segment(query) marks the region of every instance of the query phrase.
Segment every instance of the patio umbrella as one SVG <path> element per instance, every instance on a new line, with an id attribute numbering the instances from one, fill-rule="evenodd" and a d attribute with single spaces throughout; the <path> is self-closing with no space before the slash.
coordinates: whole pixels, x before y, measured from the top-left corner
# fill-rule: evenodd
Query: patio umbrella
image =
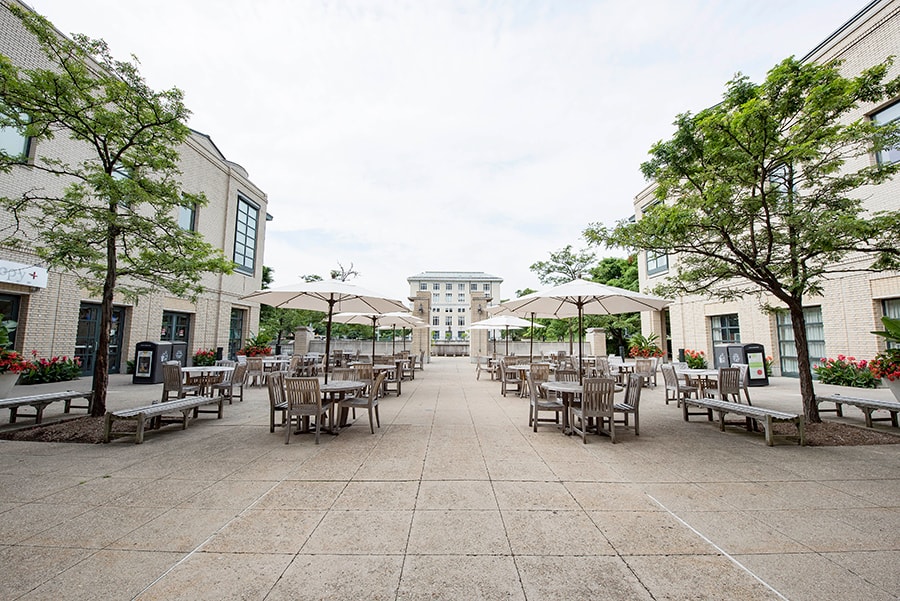
<path id="1" fill-rule="evenodd" d="M 533 323 L 513 315 L 498 315 L 487 319 L 476 322 L 470 326 L 470 329 L 487 329 L 496 330 L 506 328 L 506 354 L 509 355 L 509 328 L 518 329 L 525 327 L 543 327 L 542 325 Z"/>
<path id="2" fill-rule="evenodd" d="M 358 312 L 385 313 L 393 311 L 404 311 L 408 309 L 401 301 L 388 298 L 370 290 L 339 280 L 323 280 L 310 282 L 301 282 L 291 285 L 269 289 L 259 290 L 240 298 L 280 308 L 302 309 L 327 313 L 326 332 L 325 381 L 327 384 L 330 356 L 330 346 L 332 322 L 335 313 L 346 312 Z"/>
<path id="3" fill-rule="evenodd" d="M 542 317 L 549 316 L 557 318 L 577 317 L 579 336 L 579 382 L 583 378 L 581 373 L 583 315 L 586 313 L 595 315 L 614 314 L 652 310 L 661 310 L 674 301 L 582 279 L 577 279 L 544 291 L 530 294 L 501 304 L 511 313 L 520 314 L 534 313 Z"/>
<path id="4" fill-rule="evenodd" d="M 409 313 L 396 311 L 387 313 L 359 312 L 344 312 L 334 315 L 333 321 L 346 324 L 369 325 L 373 326 L 372 356 L 375 356 L 376 331 L 380 325 L 393 324 L 388 328 L 398 324 L 421 325 L 425 322 Z"/>
<path id="5" fill-rule="evenodd" d="M 404 340 L 404 351 L 405 349 L 405 330 L 408 325 L 412 329 L 425 325 L 424 321 L 408 312 L 392 312 L 381 315 L 381 324 L 377 328 L 384 330 L 390 329 L 392 332 L 392 353 L 395 353 L 395 344 L 394 333 L 398 325 L 401 326 Z"/>

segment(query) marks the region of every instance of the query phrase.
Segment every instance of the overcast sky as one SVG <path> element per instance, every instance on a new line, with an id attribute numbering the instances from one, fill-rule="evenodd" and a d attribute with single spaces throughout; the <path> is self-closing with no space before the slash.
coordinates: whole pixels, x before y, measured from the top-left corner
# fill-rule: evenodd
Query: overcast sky
<path id="1" fill-rule="evenodd" d="M 739 71 L 760 82 L 767 70 L 789 55 L 802 57 L 866 5 L 866 0 L 545 0 L 498 1 L 158 0 L 30 0 L 31 5 L 64 32 L 106 39 L 115 57 L 137 56 L 152 88 L 180 87 L 193 114 L 189 126 L 211 136 L 225 156 L 248 170 L 251 180 L 268 195 L 270 215 L 263 262 L 275 270 L 276 286 L 293 283 L 306 274 L 327 275 L 339 262 L 361 273 L 354 282 L 401 300 L 410 294 L 406 278 L 425 270 L 482 271 L 503 278 L 503 299 L 524 288 L 542 288 L 529 266 L 566 245 L 585 247 L 582 232 L 593 221 L 611 224 L 632 214 L 632 199 L 647 185 L 639 170 L 653 142 L 669 137 L 677 113 L 695 112 L 720 100 L 727 81 Z M 596 249 L 601 257 L 623 252 Z"/>

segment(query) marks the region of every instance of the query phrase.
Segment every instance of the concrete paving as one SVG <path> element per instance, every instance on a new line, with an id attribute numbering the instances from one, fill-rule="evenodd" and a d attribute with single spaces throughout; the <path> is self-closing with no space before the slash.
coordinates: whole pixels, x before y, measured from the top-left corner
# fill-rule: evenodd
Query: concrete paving
<path id="1" fill-rule="evenodd" d="M 569 599 L 700 599 L 883 600 L 900 598 L 900 445 L 831 448 L 801 447 L 789 439 L 767 448 L 763 435 L 701 421 L 683 422 L 680 410 L 663 402 L 662 387 L 645 390 L 641 406 L 641 435 L 620 428 L 617 444 L 593 434 L 586 445 L 546 424 L 535 433 L 527 426 L 528 402 L 512 395 L 501 397 L 499 383 L 476 378 L 467 358 L 438 358 L 381 404 L 381 427 L 371 436 L 364 413 L 337 436 L 326 435 L 317 447 L 311 435 L 295 435 L 286 447 L 282 429 L 270 434 L 265 389 L 250 389 L 244 402 L 226 407 L 224 420 L 203 415 L 182 432 L 177 425 L 148 433 L 142 446 L 123 438 L 106 445 L 0 442 L 0 599 L 386 599 Z M 113 409 L 141 404 L 160 395 L 161 385 L 131 385 L 128 376 L 113 376 L 108 406 Z M 775 378 L 771 387 L 750 389 L 755 404 L 799 411 L 796 380 Z M 843 421 L 863 425 L 862 413 L 848 407 Z M 39 388 L 84 388 L 85 380 Z M 875 390 L 866 395 L 890 399 L 889 391 Z M 60 414 L 61 407 L 50 407 L 47 418 Z"/>

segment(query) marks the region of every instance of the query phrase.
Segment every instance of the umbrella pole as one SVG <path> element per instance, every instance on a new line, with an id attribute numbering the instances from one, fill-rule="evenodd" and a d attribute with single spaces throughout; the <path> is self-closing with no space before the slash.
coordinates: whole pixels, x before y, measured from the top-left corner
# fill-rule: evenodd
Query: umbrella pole
<path id="1" fill-rule="evenodd" d="M 533 311 L 531 314 L 531 321 L 530 344 L 530 361 L 534 361 L 533 352 L 533 340 L 535 331 L 534 330 L 534 321 L 535 315 Z"/>
<path id="2" fill-rule="evenodd" d="M 333 294 L 329 301 L 329 308 L 326 327 L 326 350 L 324 383 L 328 384 L 328 378 L 330 358 L 330 348 L 332 325 L 332 321 L 334 302 Z"/>
<path id="3" fill-rule="evenodd" d="M 392 325 L 391 333 L 392 333 L 391 337 L 392 345 L 392 355 L 396 354 L 395 349 L 395 329 Z"/>
<path id="4" fill-rule="evenodd" d="M 581 335 L 583 323 L 583 305 L 579 304 L 578 309 L 578 330 L 577 334 L 579 338 L 579 360 L 578 364 L 579 382 L 583 384 L 583 371 L 582 364 L 583 366 L 582 351 L 583 348 L 582 343 L 582 337 Z"/>
<path id="5" fill-rule="evenodd" d="M 372 361 L 374 366 L 375 361 L 376 347 L 376 337 L 377 333 L 376 326 L 377 317 L 373 316 L 372 319 L 373 334 L 372 345 Z"/>
<path id="6" fill-rule="evenodd" d="M 506 339 L 506 356 L 509 356 L 509 326 L 506 326 L 506 333 L 505 331 Z"/>

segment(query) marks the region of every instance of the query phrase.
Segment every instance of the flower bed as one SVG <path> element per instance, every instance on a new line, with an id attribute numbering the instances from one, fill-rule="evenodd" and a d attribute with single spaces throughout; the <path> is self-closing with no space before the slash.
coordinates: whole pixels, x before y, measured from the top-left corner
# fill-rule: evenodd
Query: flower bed
<path id="1" fill-rule="evenodd" d="M 814 365 L 812 369 L 822 383 L 843 386 L 867 388 L 876 388 L 877 380 L 870 369 L 867 360 L 858 360 L 853 357 L 847 357 L 841 354 L 836 359 L 821 358 L 819 364 Z"/>

